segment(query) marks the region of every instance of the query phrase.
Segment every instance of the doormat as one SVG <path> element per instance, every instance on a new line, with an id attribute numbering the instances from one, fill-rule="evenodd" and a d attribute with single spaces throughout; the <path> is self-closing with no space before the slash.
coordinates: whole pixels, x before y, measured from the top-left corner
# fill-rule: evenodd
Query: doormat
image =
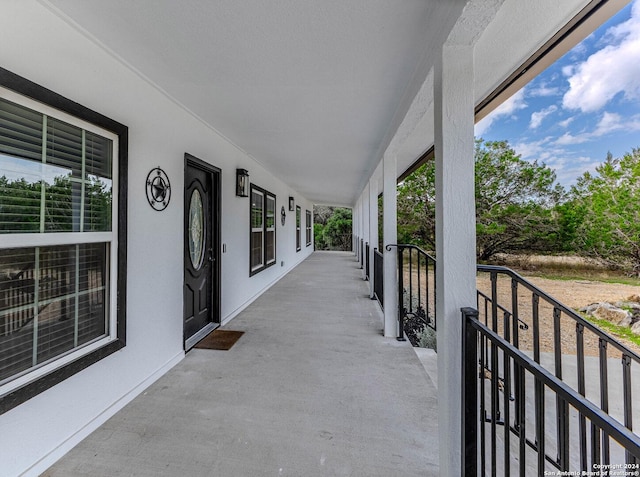
<path id="1" fill-rule="evenodd" d="M 209 334 L 195 345 L 194 348 L 202 349 L 225 350 L 229 350 L 244 333 L 243 331 L 223 330 L 217 329 Z"/>

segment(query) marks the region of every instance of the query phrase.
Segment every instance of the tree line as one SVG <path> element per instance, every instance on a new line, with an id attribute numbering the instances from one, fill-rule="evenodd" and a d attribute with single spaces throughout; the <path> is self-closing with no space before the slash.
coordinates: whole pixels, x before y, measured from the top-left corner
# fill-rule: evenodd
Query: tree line
<path id="1" fill-rule="evenodd" d="M 78 231 L 82 190 L 81 183 L 72 180 L 67 176 L 56 176 L 51 183 L 44 181 L 27 181 L 24 177 L 10 180 L 4 174 L 0 178 L 0 233 L 17 233 L 40 232 L 41 214 L 46 232 L 67 232 Z M 97 178 L 90 177 L 84 184 L 84 231 L 100 231 L 111 230 L 112 189 Z"/>
<path id="2" fill-rule="evenodd" d="M 616 159 L 610 153 L 593 173 L 585 172 L 568 190 L 556 183 L 556 173 L 543 163 L 525 161 L 504 141 L 487 141 L 478 138 L 475 145 L 476 254 L 480 261 L 490 261 L 497 253 L 568 253 L 598 259 L 610 265 L 640 276 L 640 148 L 636 148 Z M 406 178 L 398 187 L 398 242 L 413 243 L 431 251 L 435 250 L 435 162 L 430 160 Z M 9 180 L 3 175 L 0 179 L 0 229 L 8 232 L 37 231 L 40 221 L 41 182 L 29 183 L 23 179 Z M 314 211 L 314 235 L 316 249 L 351 250 L 352 213 L 350 209 L 317 206 Z M 46 229 L 60 231 L 71 230 L 78 195 L 77 186 L 65 177 L 58 177 L 45 188 Z M 90 230 L 105 230 L 109 228 L 110 218 L 111 191 L 97 180 L 85 185 L 87 221 Z"/>
<path id="3" fill-rule="evenodd" d="M 322 206 L 314 206 L 314 242 L 316 250 L 351 250 L 352 244 L 352 213 L 351 209 L 338 207 Z"/>
<path id="4" fill-rule="evenodd" d="M 506 141 L 487 141 L 477 139 L 475 146 L 476 247 L 478 261 L 489 261 L 499 253 L 568 253 L 601 260 L 609 265 L 640 276 L 640 149 L 635 148 L 618 159 L 609 154 L 593 173 L 585 172 L 568 190 L 556 183 L 556 173 L 544 163 L 524 161 Z M 435 162 L 430 160 L 406 178 L 398 187 L 398 242 L 416 244 L 431 251 L 435 250 Z"/>

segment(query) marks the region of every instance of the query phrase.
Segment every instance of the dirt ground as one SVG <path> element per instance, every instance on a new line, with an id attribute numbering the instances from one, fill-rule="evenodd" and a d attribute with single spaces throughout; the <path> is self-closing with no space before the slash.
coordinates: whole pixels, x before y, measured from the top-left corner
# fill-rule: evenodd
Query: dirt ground
<path id="1" fill-rule="evenodd" d="M 614 302 L 625 299 L 632 295 L 640 295 L 640 287 L 629 285 L 599 281 L 595 278 L 568 280 L 543 278 L 533 275 L 542 268 L 547 268 L 550 264 L 541 259 L 527 257 L 527 266 L 533 265 L 533 273 L 526 270 L 517 270 L 523 277 L 548 295 L 572 309 L 579 309 L 592 303 L 601 301 Z M 519 329 L 519 347 L 524 350 L 533 350 L 533 326 L 534 308 L 532 304 L 532 293 L 525 288 L 519 287 L 518 296 L 519 316 L 529 329 Z M 553 308 L 541 298 L 539 308 L 540 352 L 554 352 L 554 329 Z M 560 341 L 563 354 L 577 354 L 576 322 L 562 313 L 560 320 Z M 407 290 L 411 279 L 412 287 L 423 289 L 425 281 L 429 284 L 429 295 L 433 297 L 433 269 L 426 277 L 423 269 L 420 275 L 421 286 L 418 287 L 418 275 L 415 269 L 410 273 L 404 272 L 404 285 Z M 497 281 L 498 303 L 504 304 L 505 308 L 511 309 L 512 298 L 511 281 L 507 276 L 501 276 Z M 599 342 L 597 334 L 585 329 L 584 334 L 584 353 L 589 356 L 599 356 Z M 585 264 L 580 259 L 561 257 L 559 259 L 566 268 L 567 264 L 577 268 L 587 276 L 591 277 L 598 275 L 592 270 L 580 268 Z M 479 273 L 477 281 L 479 291 L 491 297 L 491 283 L 488 273 Z M 423 292 L 421 299 L 421 305 L 429 310 L 430 315 L 435 311 L 433 301 Z M 627 340 L 617 339 L 640 355 L 640 348 Z M 608 356 L 619 357 L 620 353 L 609 348 Z M 478 306 L 482 316 L 484 303 L 479 302 Z M 503 330 L 503 324 L 499 323 L 499 329 Z M 515 264 L 504 264 L 509 267 Z"/>
<path id="2" fill-rule="evenodd" d="M 626 299 L 628 296 L 640 293 L 640 287 L 622 284 L 600 282 L 589 280 L 558 280 L 529 276 L 524 275 L 526 279 L 534 284 L 550 295 L 571 308 L 581 308 L 592 303 L 604 301 L 613 302 Z"/>
<path id="3" fill-rule="evenodd" d="M 595 280 L 559 280 L 523 275 L 527 280 L 560 302 L 573 309 L 578 309 L 595 302 L 605 301 L 614 302 L 625 299 L 631 295 L 640 294 L 640 287 L 622 284 L 600 282 Z M 533 316 L 532 295 L 530 291 L 520 288 L 518 300 L 520 308 L 519 315 L 529 326 L 529 330 L 519 330 L 521 349 L 533 349 Z M 539 309 L 540 331 L 540 348 L 542 352 L 554 352 L 554 335 L 553 308 L 541 300 Z M 575 322 L 563 314 L 560 321 L 560 333 L 562 350 L 563 354 L 575 354 L 577 345 L 576 330 Z M 597 356 L 599 352 L 599 344 L 597 335 L 585 329 L 584 336 L 584 349 L 586 355 Z M 498 291 L 499 303 L 511 304 L 511 287 L 510 280 L 500 278 L 498 282 Z M 480 274 L 478 278 L 478 289 L 491 296 L 491 286 L 488 274 Z M 632 343 L 619 339 L 626 345 L 639 354 L 640 349 Z M 620 354 L 610 350 L 609 356 L 615 357 Z"/>

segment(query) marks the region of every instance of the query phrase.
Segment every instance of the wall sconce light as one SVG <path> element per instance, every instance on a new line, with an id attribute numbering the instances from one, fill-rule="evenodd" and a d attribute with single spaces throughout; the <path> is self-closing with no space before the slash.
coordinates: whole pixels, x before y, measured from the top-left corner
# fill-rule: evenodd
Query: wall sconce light
<path id="1" fill-rule="evenodd" d="M 249 187 L 249 181 L 248 179 L 249 175 L 247 169 L 236 169 L 236 196 L 243 197 L 248 197 Z"/>
<path id="2" fill-rule="evenodd" d="M 289 211 L 294 211 L 295 207 L 294 197 L 290 196 L 289 197 Z"/>

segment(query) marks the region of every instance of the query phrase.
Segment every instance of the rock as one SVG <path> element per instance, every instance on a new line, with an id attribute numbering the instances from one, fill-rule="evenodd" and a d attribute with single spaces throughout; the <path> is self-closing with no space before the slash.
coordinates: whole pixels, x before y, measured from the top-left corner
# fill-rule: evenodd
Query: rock
<path id="1" fill-rule="evenodd" d="M 600 303 L 594 303 L 590 304 L 585 307 L 579 309 L 578 311 L 590 315 L 592 315 L 594 310 L 596 310 L 596 309 L 603 304 Z"/>
<path id="2" fill-rule="evenodd" d="M 618 324 L 618 326 L 629 327 L 631 326 L 633 322 L 632 315 L 629 313 L 627 313 L 627 316 L 621 320 Z"/>
<path id="3" fill-rule="evenodd" d="M 640 335 L 640 321 L 638 321 L 631 326 L 631 331 L 635 334 L 636 334 Z"/>
<path id="4" fill-rule="evenodd" d="M 631 302 L 640 303 L 640 295 L 636 294 L 630 295 L 632 296 L 627 297 L 627 301 Z"/>
<path id="5" fill-rule="evenodd" d="M 600 303 L 597 307 L 590 312 L 591 315 L 599 319 L 603 319 L 615 324 L 620 324 L 625 321 L 631 322 L 631 314 L 627 311 L 616 307 L 608 303 Z"/>
<path id="6" fill-rule="evenodd" d="M 640 310 L 640 303 L 638 303 L 631 301 L 619 301 L 614 303 L 614 306 L 619 308 L 630 309 L 631 311 L 636 310 Z"/>

